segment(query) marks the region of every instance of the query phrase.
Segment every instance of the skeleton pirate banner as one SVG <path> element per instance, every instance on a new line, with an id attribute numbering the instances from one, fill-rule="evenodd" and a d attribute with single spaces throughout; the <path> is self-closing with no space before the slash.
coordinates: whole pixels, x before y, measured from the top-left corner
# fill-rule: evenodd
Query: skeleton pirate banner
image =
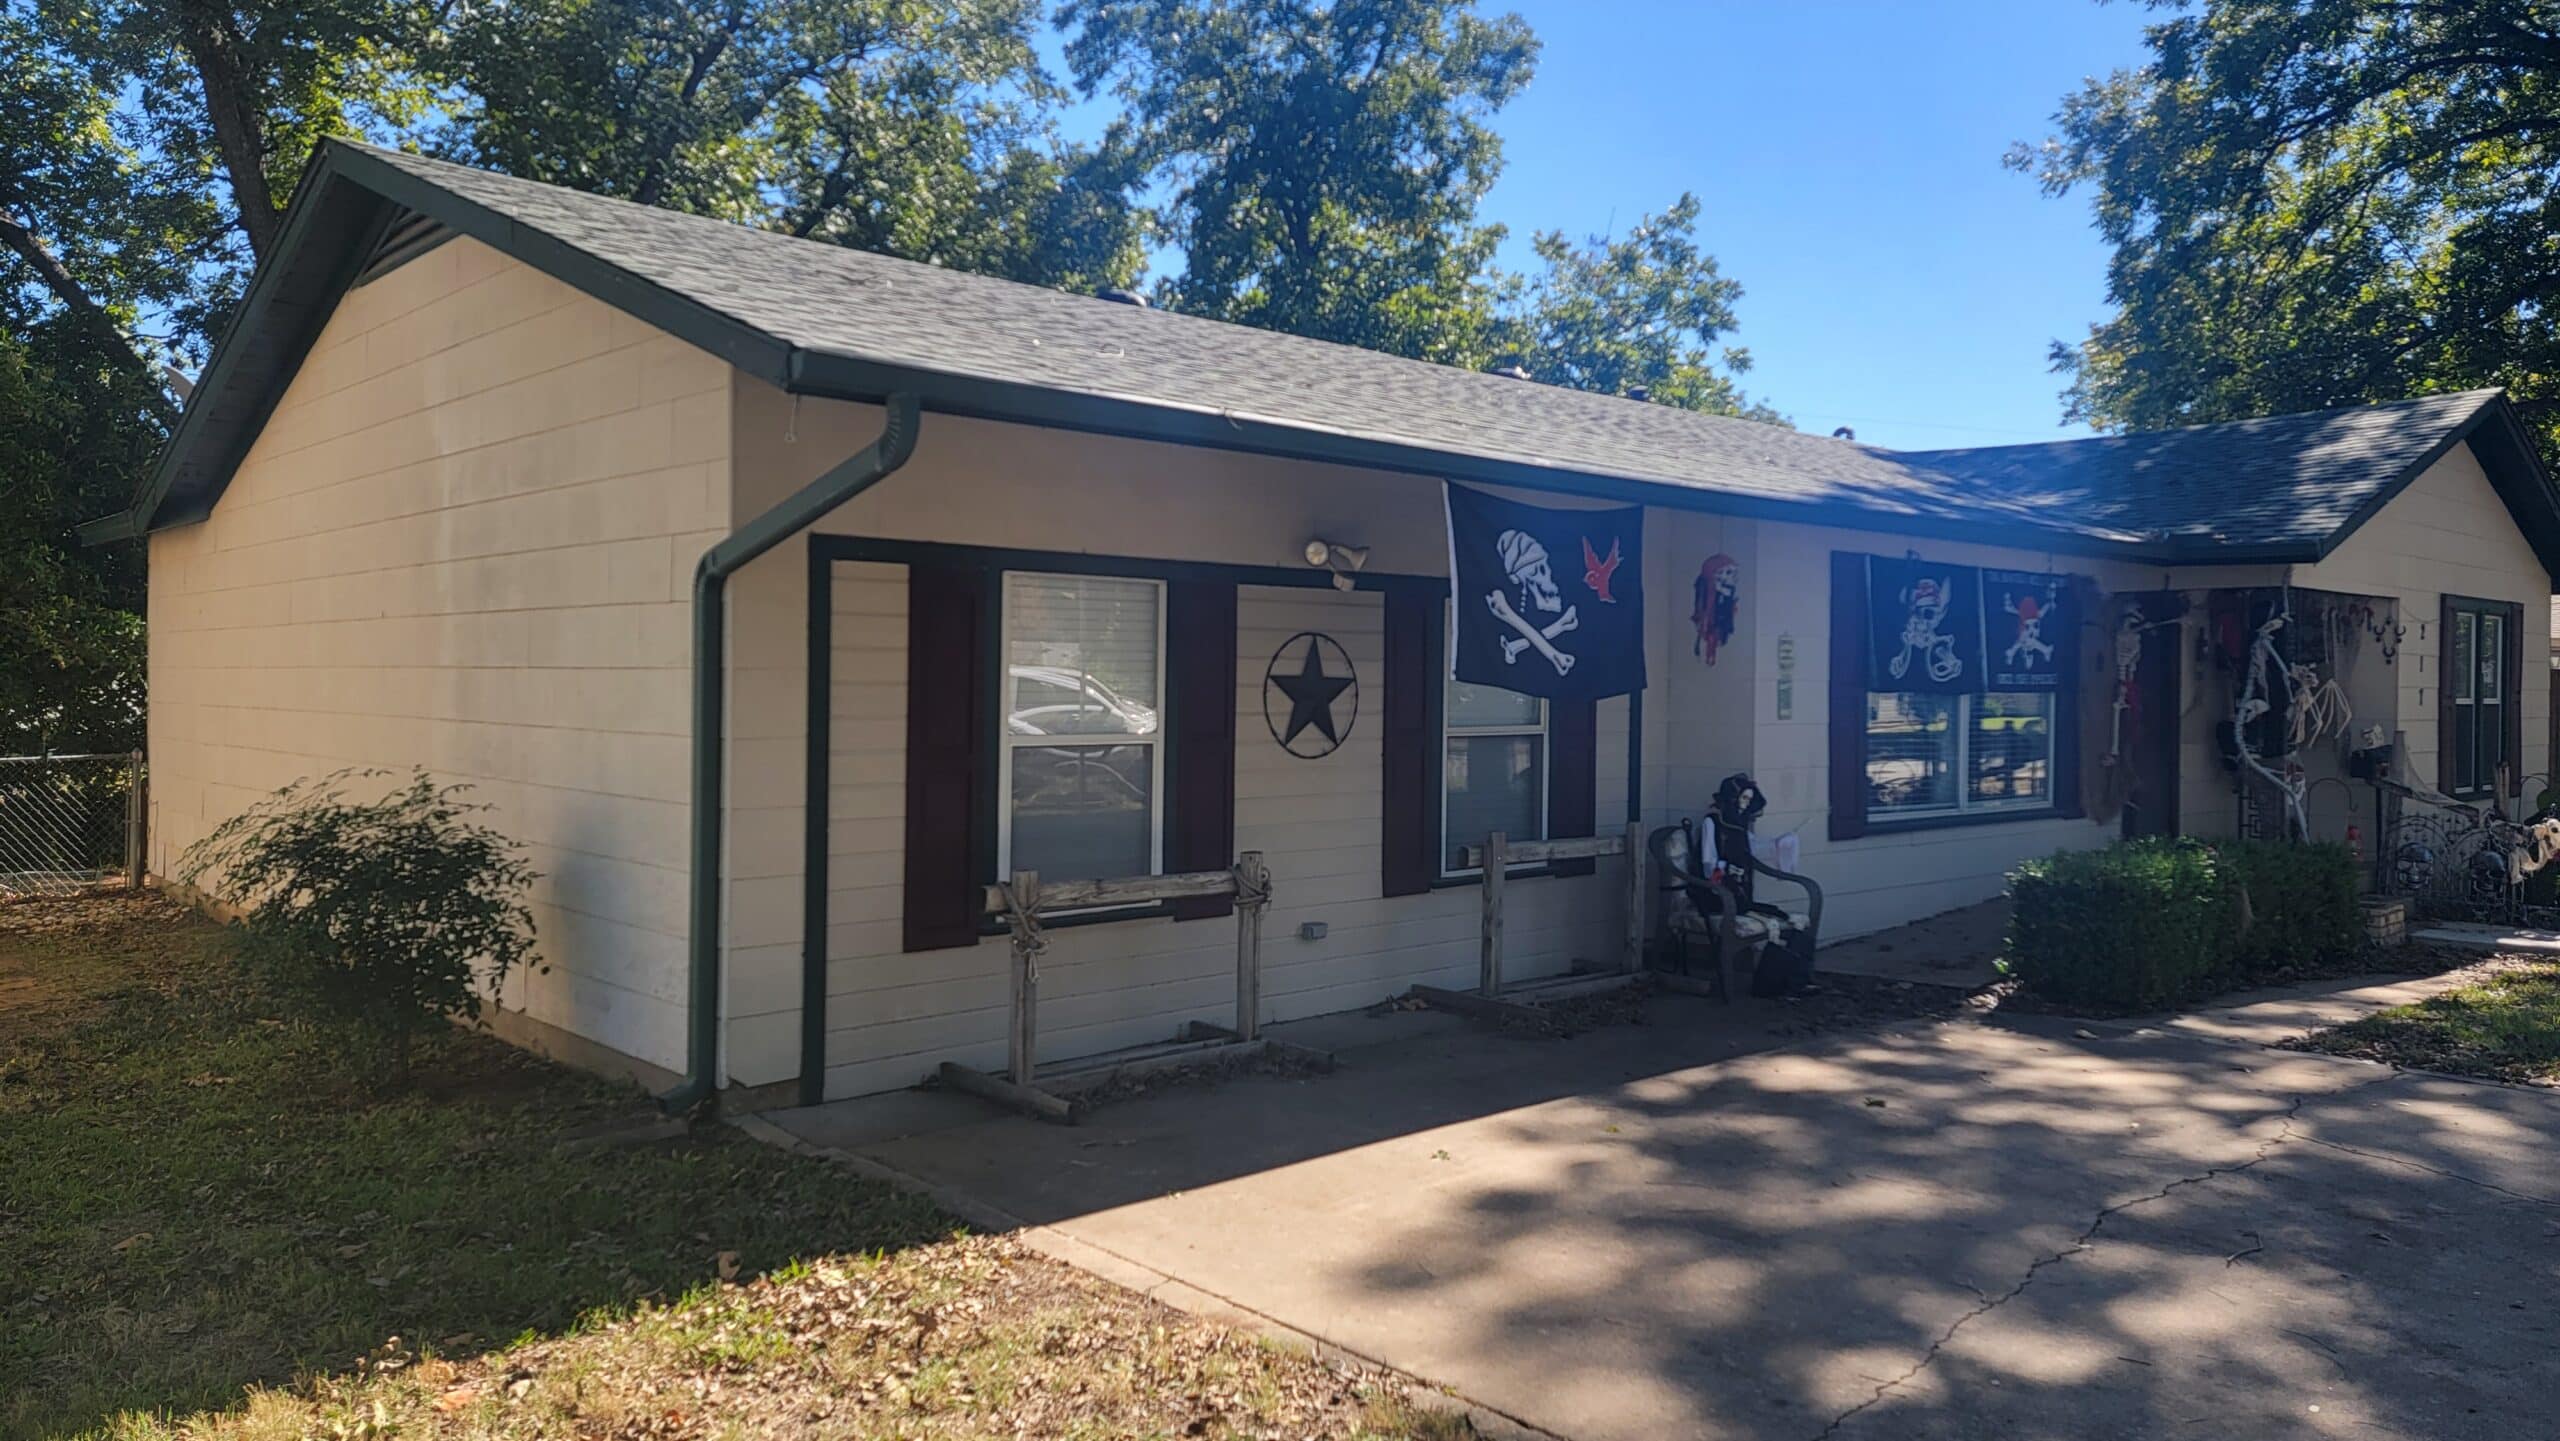
<path id="1" fill-rule="evenodd" d="M 1978 568 L 1937 562 L 1869 556 L 1868 560 L 1869 690 L 1873 692 L 1978 693 L 1985 689 Z"/>
<path id="2" fill-rule="evenodd" d="M 1642 509 L 1558 510 L 1517 503 L 1453 485 L 1446 487 L 1453 585 L 1452 673 L 1456 680 L 1554 699 L 1593 699 L 1642 690 L 1646 680 L 1642 646 Z"/>
<path id="3" fill-rule="evenodd" d="M 2071 648 L 2077 625 L 2066 575 L 1991 569 L 1911 558 L 1868 557 L 1869 691 L 1949 694 L 2057 690 L 2071 669 Z"/>
<path id="4" fill-rule="evenodd" d="M 1979 573 L 1987 689 L 2004 692 L 2059 689 L 2065 669 L 2064 647 L 2076 634 L 2077 620 L 2070 612 L 2067 578 L 2060 574 L 1986 569 Z"/>

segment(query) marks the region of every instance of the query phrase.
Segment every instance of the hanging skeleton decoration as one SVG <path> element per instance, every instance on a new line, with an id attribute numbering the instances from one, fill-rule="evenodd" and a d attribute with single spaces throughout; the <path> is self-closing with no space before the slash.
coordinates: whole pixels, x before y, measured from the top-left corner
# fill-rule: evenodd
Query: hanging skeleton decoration
<path id="1" fill-rule="evenodd" d="M 1901 651 L 1888 665 L 1889 674 L 1898 680 L 1907 676 L 1915 659 L 1921 660 L 1930 679 L 1942 685 L 1955 679 L 1963 665 L 1956 652 L 1956 639 L 1942 629 L 1949 603 L 1948 583 L 1941 579 L 1924 576 L 1915 580 L 1899 597 L 1908 610 L 1901 634 Z"/>
<path id="2" fill-rule="evenodd" d="M 1722 644 L 1730 640 L 1736 631 L 1738 615 L 1739 565 L 1729 554 L 1717 553 L 1703 562 L 1693 586 L 1693 610 L 1691 618 L 1696 634 L 1692 652 L 1710 666 L 1715 664 Z"/>
<path id="3" fill-rule="evenodd" d="M 1547 549 L 1534 537 L 1520 530 L 1506 530 L 1497 537 L 1496 545 L 1505 574 L 1521 599 L 1516 607 L 1507 591 L 1494 590 L 1485 597 L 1489 610 L 1518 634 L 1517 638 L 1500 641 L 1505 664 L 1515 664 L 1523 651 L 1534 649 L 1550 663 L 1559 677 L 1569 673 L 1576 658 L 1556 648 L 1554 638 L 1578 628 L 1578 608 L 1565 603 L 1554 578 Z M 1523 609 L 1558 617 L 1542 628 L 1522 614 Z"/>
<path id="4" fill-rule="evenodd" d="M 2145 625 L 2139 606 L 2129 604 L 2123 609 L 2118 622 L 2114 646 L 2115 692 L 2112 707 L 2110 748 L 2104 765 L 2114 767 L 2123 755 L 2125 722 L 2127 715 L 2138 711 L 2138 694 L 2135 682 L 2142 654 Z"/>

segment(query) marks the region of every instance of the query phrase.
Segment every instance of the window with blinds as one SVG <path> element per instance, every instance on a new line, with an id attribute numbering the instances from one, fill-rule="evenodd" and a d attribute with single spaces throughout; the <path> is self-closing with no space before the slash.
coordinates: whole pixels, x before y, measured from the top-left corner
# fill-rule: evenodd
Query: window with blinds
<path id="1" fill-rule="evenodd" d="M 1155 580 L 1013 572 L 1004 576 L 1001 630 L 998 874 L 1035 870 L 1044 878 L 1081 879 L 1157 874 L 1162 864 L 1164 584 Z"/>

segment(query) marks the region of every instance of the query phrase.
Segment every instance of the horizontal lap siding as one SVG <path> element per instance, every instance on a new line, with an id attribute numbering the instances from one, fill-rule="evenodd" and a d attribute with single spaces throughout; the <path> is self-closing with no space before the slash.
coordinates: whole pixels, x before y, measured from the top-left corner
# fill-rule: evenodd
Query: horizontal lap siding
<path id="1" fill-rule="evenodd" d="M 1279 1021 L 1367 1005 L 1417 982 L 1471 984 L 1476 962 L 1478 897 L 1470 887 L 1387 901 L 1379 895 L 1383 610 L 1377 594 L 1248 585 L 1239 589 L 1236 796 L 1237 847 L 1265 852 L 1275 899 L 1265 918 L 1263 1017 Z M 969 950 L 899 952 L 903 749 L 903 566 L 845 563 L 836 565 L 830 765 L 827 1094 L 848 1096 L 912 1084 L 944 1059 L 993 1068 L 1004 1061 L 1008 945 L 994 937 Z M 1184 1020 L 1232 1020 L 1235 928 L 1229 920 L 1144 920 L 1054 928 L 1041 968 L 1040 1052 L 1052 1061 L 1170 1037 Z M 1309 629 L 1332 635 L 1350 656 L 1361 685 L 1361 711 L 1343 747 L 1321 760 L 1295 759 L 1274 743 L 1263 710 L 1264 672 L 1287 638 Z M 1606 872 L 1591 880 L 1526 882 L 1511 888 L 1508 939 L 1517 976 L 1562 971 L 1574 958 L 1614 955 L 1617 895 Z M 1325 940 L 1298 940 L 1301 921 L 1325 922 Z"/>
<path id="2" fill-rule="evenodd" d="M 717 361 L 468 240 L 456 240 L 349 294 L 328 323 L 211 518 L 150 540 L 152 869 L 170 875 L 189 843 L 278 786 L 348 767 L 429 768 L 439 779 L 471 783 L 493 826 L 527 845 L 544 973 L 511 984 L 506 1000 L 538 1018 L 662 1067 L 681 1064 L 687 738 L 686 584 L 693 559 L 722 526 L 726 504 L 728 369 Z"/>
<path id="3" fill-rule="evenodd" d="M 2321 563 L 2295 568 L 2295 584 L 2337 591 L 2396 597 L 2406 635 L 2395 663 L 2398 729 L 2408 739 L 2407 774 L 2431 786 L 2437 783 L 2443 654 L 2439 601 L 2447 594 L 2520 604 L 2524 614 L 2518 642 L 2523 648 L 2521 772 L 2539 778 L 2549 768 L 2551 691 L 2542 626 L 2547 616 L 2552 582 L 2466 444 L 2440 459 Z"/>

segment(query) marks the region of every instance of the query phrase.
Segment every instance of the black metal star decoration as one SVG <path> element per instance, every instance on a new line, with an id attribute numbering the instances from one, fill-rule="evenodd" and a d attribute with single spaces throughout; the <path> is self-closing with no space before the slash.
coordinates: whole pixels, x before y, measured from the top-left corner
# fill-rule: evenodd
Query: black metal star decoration
<path id="1" fill-rule="evenodd" d="M 1276 663 L 1268 679 L 1289 698 L 1290 714 L 1279 738 L 1284 748 L 1290 748 L 1302 732 L 1313 726 L 1332 747 L 1340 744 L 1333 711 L 1335 700 L 1355 683 L 1350 675 L 1327 675 L 1322 660 L 1322 636 L 1308 635 L 1302 664 L 1295 674 L 1283 672 Z"/>

